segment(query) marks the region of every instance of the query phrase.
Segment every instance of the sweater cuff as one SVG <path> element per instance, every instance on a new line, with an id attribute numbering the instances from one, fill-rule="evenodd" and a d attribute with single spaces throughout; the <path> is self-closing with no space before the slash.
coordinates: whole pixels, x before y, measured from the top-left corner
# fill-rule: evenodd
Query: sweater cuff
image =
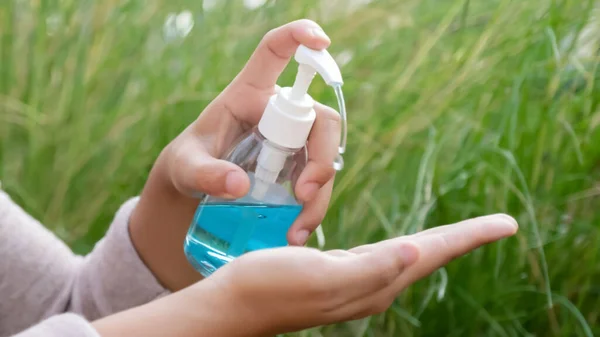
<path id="1" fill-rule="evenodd" d="M 34 326 L 13 336 L 14 337 L 101 337 L 98 332 L 94 329 L 90 323 L 80 316 L 72 313 L 66 313 L 49 318 Z"/>

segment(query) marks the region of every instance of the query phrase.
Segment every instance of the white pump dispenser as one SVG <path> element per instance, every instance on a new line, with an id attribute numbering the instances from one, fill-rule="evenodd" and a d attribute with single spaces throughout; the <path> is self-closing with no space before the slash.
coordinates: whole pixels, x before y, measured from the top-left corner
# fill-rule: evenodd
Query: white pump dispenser
<path id="1" fill-rule="evenodd" d="M 341 86 L 343 82 L 340 70 L 334 59 L 327 50 L 314 50 L 300 44 L 295 54 L 295 60 L 299 63 L 298 70 L 293 87 L 285 87 L 280 89 L 278 93 L 271 97 L 264 112 L 263 116 L 258 125 L 258 130 L 267 140 L 260 152 L 255 173 L 255 185 L 251 195 L 255 198 L 262 199 L 270 184 L 274 183 L 285 164 L 288 152 L 281 148 L 294 149 L 302 148 L 306 143 L 316 117 L 314 109 L 314 101 L 307 92 L 310 85 L 317 72 L 329 86 Z"/>

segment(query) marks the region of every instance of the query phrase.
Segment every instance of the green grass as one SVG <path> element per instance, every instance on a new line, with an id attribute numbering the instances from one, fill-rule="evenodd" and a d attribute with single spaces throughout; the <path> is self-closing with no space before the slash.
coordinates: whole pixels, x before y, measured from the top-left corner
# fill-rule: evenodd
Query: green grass
<path id="1" fill-rule="evenodd" d="M 349 247 L 489 213 L 505 212 L 517 217 L 522 227 L 517 237 L 481 249 L 452 263 L 404 292 L 388 312 L 368 319 L 302 332 L 296 336 L 589 336 L 600 334 L 600 211 L 600 135 L 599 90 L 596 59 L 579 60 L 582 67 L 571 67 L 576 44 L 560 45 L 571 34 L 578 34 L 591 13 L 591 1 L 489 1 L 380 0 L 352 12 L 345 5 L 335 10 L 318 1 L 278 1 L 252 11 L 244 9 L 241 1 L 218 1 L 215 8 L 203 12 L 202 1 L 82 0 L 0 1 L 0 180 L 16 201 L 80 252 L 85 254 L 104 233 L 117 207 L 129 197 L 138 194 L 159 151 L 201 112 L 239 71 L 264 33 L 274 27 L 305 16 L 321 23 L 332 39 L 331 53 L 352 52 L 352 59 L 343 67 L 349 122 L 349 147 L 324 227 L 328 248 Z M 194 12 L 195 25 L 188 37 L 165 42 L 162 27 L 169 12 Z M 320 81 L 315 81 L 310 93 L 320 101 L 335 106 L 334 94 Z M 282 86 L 292 82 L 293 72 L 288 70 L 279 81 Z"/>

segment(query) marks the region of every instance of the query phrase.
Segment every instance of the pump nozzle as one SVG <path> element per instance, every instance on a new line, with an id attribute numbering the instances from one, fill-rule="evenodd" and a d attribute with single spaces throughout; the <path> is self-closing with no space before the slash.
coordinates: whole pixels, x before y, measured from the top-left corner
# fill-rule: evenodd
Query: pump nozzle
<path id="1" fill-rule="evenodd" d="M 307 92 L 313 78 L 317 72 L 329 86 L 341 86 L 343 82 L 340 70 L 332 56 L 325 50 L 316 50 L 310 49 L 301 44 L 296 50 L 295 59 L 299 64 L 298 70 L 294 84 L 291 90 L 290 99 L 295 100 L 302 100 Z"/>
<path id="2" fill-rule="evenodd" d="M 337 161 L 343 163 L 341 156 L 345 151 L 347 134 L 347 125 L 345 105 L 341 88 L 343 81 L 339 67 L 327 50 L 316 50 L 310 49 L 303 45 L 299 45 L 295 54 L 295 59 L 299 64 L 297 75 L 293 86 L 291 90 L 290 99 L 297 100 L 301 100 L 307 92 L 315 73 L 319 73 L 326 83 L 334 88 L 337 97 L 342 126 L 342 133 Z M 341 168 L 344 164 L 339 164 L 337 166 Z"/>
<path id="3" fill-rule="evenodd" d="M 339 68 L 334 59 L 327 50 L 314 50 L 300 44 L 295 54 L 295 60 L 301 65 L 306 65 L 313 69 L 313 71 L 318 73 L 329 86 L 339 85 L 343 84 L 342 76 Z M 302 69 L 298 69 L 300 74 Z"/>
<path id="4" fill-rule="evenodd" d="M 258 126 L 258 131 L 274 146 L 264 147 L 259 155 L 256 171 L 256 196 L 261 197 L 259 191 L 264 191 L 268 184 L 274 183 L 284 165 L 286 157 L 282 148 L 290 150 L 304 147 L 316 117 L 313 100 L 307 92 L 310 85 L 316 73 L 319 73 L 328 85 L 334 87 L 340 103 L 340 113 L 342 117 L 342 138 L 339 153 L 344 153 L 346 134 L 346 120 L 345 108 L 343 104 L 343 98 L 340 102 L 341 88 L 343 82 L 340 70 L 332 56 L 325 50 L 313 50 L 301 44 L 297 49 L 294 59 L 299 63 L 298 72 L 293 87 L 285 87 L 280 89 L 278 93 L 271 97 Z"/>

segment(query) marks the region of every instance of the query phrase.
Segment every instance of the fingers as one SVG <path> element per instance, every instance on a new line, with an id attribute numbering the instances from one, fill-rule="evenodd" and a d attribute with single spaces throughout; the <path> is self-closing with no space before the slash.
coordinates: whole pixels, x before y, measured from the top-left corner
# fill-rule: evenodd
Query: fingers
<path id="1" fill-rule="evenodd" d="M 422 236 L 444 233 L 458 225 L 463 226 L 475 226 L 482 223 L 482 221 L 488 221 L 497 219 L 502 220 L 513 223 L 518 227 L 515 219 L 510 216 L 506 214 L 499 213 L 485 216 L 468 219 L 455 224 L 434 227 L 427 230 L 416 233 L 409 236 L 410 238 L 414 238 Z"/>
<path id="2" fill-rule="evenodd" d="M 330 181 L 335 176 L 335 171 L 333 167 L 333 163 L 338 151 L 341 129 L 340 116 L 334 109 L 316 102 L 315 109 L 317 116 L 309 137 L 307 146 L 308 152 L 308 162 L 306 167 L 300 176 L 296 185 L 296 194 L 301 201 L 307 202 L 315 198 L 320 189 Z"/>
<path id="3" fill-rule="evenodd" d="M 317 117 L 308 140 L 308 162 L 297 181 L 295 189 L 298 197 L 304 204 L 303 211 L 288 233 L 288 242 L 293 245 L 304 245 L 310 235 L 321 223 L 325 216 L 329 203 L 333 187 L 333 181 L 335 174 L 333 162 L 337 154 L 341 132 L 339 115 L 335 110 L 322 104 L 316 103 L 315 108 Z"/>
<path id="4" fill-rule="evenodd" d="M 322 275 L 319 277 L 324 285 L 322 297 L 330 300 L 324 301 L 325 306 L 320 310 L 326 315 L 331 314 L 333 319 L 340 318 L 345 318 L 358 308 L 353 303 L 371 297 L 375 293 L 394 284 L 404 270 L 418 260 L 418 248 L 410 243 L 402 243 L 377 248 L 370 252 L 363 254 L 342 253 L 338 250 L 329 255 L 333 257 L 334 261 L 327 263 L 327 276 Z"/>
<path id="5" fill-rule="evenodd" d="M 355 285 L 357 289 L 354 297 L 348 296 L 349 300 L 354 300 L 362 295 L 374 293 L 386 288 L 395 283 L 404 270 L 414 264 L 420 257 L 419 247 L 409 242 L 398 242 L 392 245 L 385 245 L 374 248 L 371 252 L 354 255 L 358 257 L 347 257 L 343 259 L 347 273 L 340 272 L 339 277 L 343 279 L 346 284 Z M 349 289 L 349 294 L 353 293 Z"/>
<path id="6" fill-rule="evenodd" d="M 504 214 L 494 214 L 491 215 L 474 218 L 462 221 L 458 223 L 436 227 L 407 236 L 403 236 L 382 241 L 375 243 L 358 246 L 349 250 L 350 252 L 359 253 L 370 251 L 378 245 L 387 244 L 392 244 L 397 241 L 414 241 L 414 239 L 426 236 L 430 236 L 444 234 L 457 230 L 464 231 L 472 230 L 473 227 L 484 226 L 491 222 L 505 222 L 514 224 L 515 228 L 515 234 L 518 227 L 517 222 L 511 216 Z"/>
<path id="7" fill-rule="evenodd" d="M 451 225 L 429 230 L 408 238 L 413 243 L 419 247 L 420 255 L 420 260 L 404 273 L 396 286 L 396 292 L 435 271 L 457 257 L 464 255 L 481 246 L 513 235 L 518 231 L 518 224 L 511 216 L 500 214 L 471 219 Z"/>
<path id="8" fill-rule="evenodd" d="M 287 24 L 270 31 L 266 34 L 253 54 L 235 81 L 237 83 L 245 84 L 260 90 L 271 90 L 276 83 L 277 79 L 286 66 L 300 44 L 315 49 L 323 49 L 329 46 L 330 40 L 317 23 L 309 20 L 299 20 Z"/>
<path id="9" fill-rule="evenodd" d="M 331 196 L 334 181 L 332 179 L 323 187 L 319 191 L 316 198 L 304 204 L 303 210 L 289 230 L 287 236 L 289 245 L 293 245 L 302 246 L 306 243 L 310 235 L 321 223 L 327 211 L 327 210 Z"/>
<path id="10" fill-rule="evenodd" d="M 418 254 L 417 261 L 405 267 L 403 271 L 389 286 L 380 288 L 368 296 L 357 297 L 355 301 L 341 308 L 339 314 L 344 319 L 357 319 L 386 311 L 401 291 L 416 281 L 428 275 L 457 257 L 465 254 L 483 245 L 515 234 L 517 230 L 517 223 L 512 217 L 502 214 L 495 215 L 466 220 L 456 224 L 439 227 L 410 236 L 383 241 L 379 243 L 358 247 L 350 251 L 354 253 L 370 254 L 375 250 L 402 245 L 414 245 Z"/>
<path id="11" fill-rule="evenodd" d="M 185 141 L 173 142 L 173 160 L 170 161 L 169 174 L 174 185 L 178 191 L 184 194 L 192 196 L 197 196 L 203 193 L 216 197 L 227 198 L 237 198 L 244 195 L 249 191 L 250 183 L 248 176 L 241 168 L 234 164 L 223 160 L 213 158 L 206 150 L 200 141 L 191 137 L 184 137 Z"/>
<path id="12" fill-rule="evenodd" d="M 329 302 L 332 307 L 329 311 L 333 320 L 346 320 L 368 311 L 377 310 L 379 306 L 373 301 L 377 294 L 395 284 L 404 271 L 418 260 L 419 256 L 418 246 L 407 242 L 399 242 L 392 245 L 379 246 L 368 252 L 361 254 L 353 254 L 339 258 L 337 270 L 331 273 L 329 280 L 337 289 L 340 294 L 341 302 Z M 344 255 L 336 253 L 334 255 Z"/>

